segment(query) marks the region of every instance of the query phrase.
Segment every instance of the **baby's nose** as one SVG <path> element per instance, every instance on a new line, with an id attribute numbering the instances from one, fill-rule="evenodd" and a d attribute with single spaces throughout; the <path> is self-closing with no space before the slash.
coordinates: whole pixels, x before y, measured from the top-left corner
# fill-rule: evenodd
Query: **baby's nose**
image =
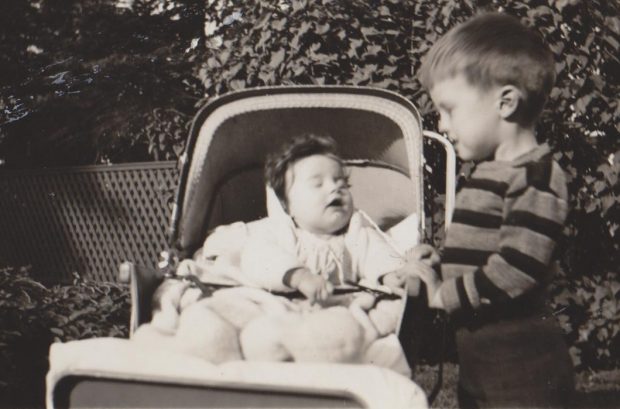
<path id="1" fill-rule="evenodd" d="M 327 184 L 328 190 L 331 192 L 342 190 L 344 187 L 343 183 L 342 183 L 338 180 L 330 180 Z"/>

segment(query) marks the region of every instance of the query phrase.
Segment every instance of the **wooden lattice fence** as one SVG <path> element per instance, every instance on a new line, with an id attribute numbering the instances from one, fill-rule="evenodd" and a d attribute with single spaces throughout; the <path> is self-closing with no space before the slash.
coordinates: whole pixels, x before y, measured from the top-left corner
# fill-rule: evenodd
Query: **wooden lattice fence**
<path id="1" fill-rule="evenodd" d="M 0 171 L 0 265 L 22 266 L 31 265 L 33 274 L 41 281 L 51 283 L 70 282 L 75 272 L 88 279 L 100 281 L 116 281 L 119 262 L 131 260 L 146 266 L 156 266 L 160 252 L 166 248 L 168 226 L 176 189 L 178 174 L 175 161 L 36 170 Z"/>

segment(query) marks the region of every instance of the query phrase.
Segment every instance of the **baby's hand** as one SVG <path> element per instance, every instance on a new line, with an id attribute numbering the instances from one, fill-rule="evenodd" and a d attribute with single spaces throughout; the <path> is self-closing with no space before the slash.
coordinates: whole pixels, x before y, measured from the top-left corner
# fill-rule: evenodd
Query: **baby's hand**
<path id="1" fill-rule="evenodd" d="M 399 269 L 395 271 L 390 272 L 384 275 L 381 280 L 382 285 L 388 287 L 393 293 L 397 294 L 401 294 L 404 292 L 403 290 L 407 281 L 407 276 L 405 272 Z"/>
<path id="2" fill-rule="evenodd" d="M 333 286 L 321 276 L 313 273 L 308 268 L 298 268 L 292 275 L 290 279 L 290 286 L 298 290 L 312 303 L 324 300 L 333 292 Z"/>

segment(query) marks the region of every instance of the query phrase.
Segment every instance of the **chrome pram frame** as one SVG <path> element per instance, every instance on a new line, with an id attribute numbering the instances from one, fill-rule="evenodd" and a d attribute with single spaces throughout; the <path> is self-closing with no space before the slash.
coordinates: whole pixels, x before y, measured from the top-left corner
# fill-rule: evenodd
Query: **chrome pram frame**
<path id="1" fill-rule="evenodd" d="M 151 295 L 167 273 L 173 271 L 179 260 L 190 257 L 201 246 L 206 235 L 217 226 L 237 221 L 250 221 L 266 215 L 262 169 L 266 154 L 273 151 L 287 138 L 306 132 L 331 135 L 338 143 L 342 154 L 351 172 L 353 191 L 357 206 L 365 211 L 381 228 L 388 228 L 411 213 L 419 214 L 417 232 L 421 238 L 424 229 L 423 138 L 428 138 L 442 145 L 446 153 L 446 227 L 450 223 L 454 201 L 455 181 L 455 155 L 451 143 L 441 135 L 422 129 L 420 115 L 413 104 L 398 94 L 382 89 L 342 86 L 288 86 L 251 89 L 232 93 L 219 97 L 205 105 L 194 117 L 185 151 L 179 160 L 180 178 L 169 230 L 169 246 L 157 272 L 126 263 L 121 266 L 121 275 L 130 282 L 132 305 L 130 328 L 131 335 L 139 325 L 151 320 Z M 132 379 L 125 374 L 103 373 L 92 374 L 70 371 L 48 386 L 48 407 L 72 407 L 100 402 L 89 391 L 103 395 L 132 387 L 146 399 L 141 402 L 148 406 L 164 402 L 161 391 L 180 395 L 174 406 L 194 406 L 197 401 L 221 406 L 223 402 L 251 402 L 252 407 L 258 406 L 259 396 L 263 396 L 265 405 L 288 406 L 296 405 L 322 407 L 346 404 L 364 405 L 364 401 L 349 390 L 338 393 L 331 391 L 293 390 L 289 387 L 237 383 L 212 385 L 208 382 L 176 381 L 169 379 Z"/>

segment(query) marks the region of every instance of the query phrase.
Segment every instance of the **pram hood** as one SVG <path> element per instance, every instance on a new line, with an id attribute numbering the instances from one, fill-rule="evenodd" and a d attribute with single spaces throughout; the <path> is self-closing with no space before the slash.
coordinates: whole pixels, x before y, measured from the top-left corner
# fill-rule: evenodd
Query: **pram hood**
<path id="1" fill-rule="evenodd" d="M 265 158 L 293 136 L 308 132 L 323 135 L 330 135 L 337 141 L 342 157 L 350 164 L 353 194 L 357 206 L 371 215 L 379 225 L 389 225 L 416 211 L 423 221 L 422 149 L 422 132 L 420 116 L 413 104 L 399 95 L 383 89 L 337 86 L 290 86 L 252 89 L 228 94 L 211 101 L 200 110 L 192 123 L 186 149 L 179 162 L 181 173 L 174 209 L 172 213 L 169 236 L 170 247 L 177 251 L 180 257 L 186 257 L 201 246 L 208 232 L 219 225 L 239 221 L 248 221 L 266 216 L 264 180 L 262 174 Z"/>

